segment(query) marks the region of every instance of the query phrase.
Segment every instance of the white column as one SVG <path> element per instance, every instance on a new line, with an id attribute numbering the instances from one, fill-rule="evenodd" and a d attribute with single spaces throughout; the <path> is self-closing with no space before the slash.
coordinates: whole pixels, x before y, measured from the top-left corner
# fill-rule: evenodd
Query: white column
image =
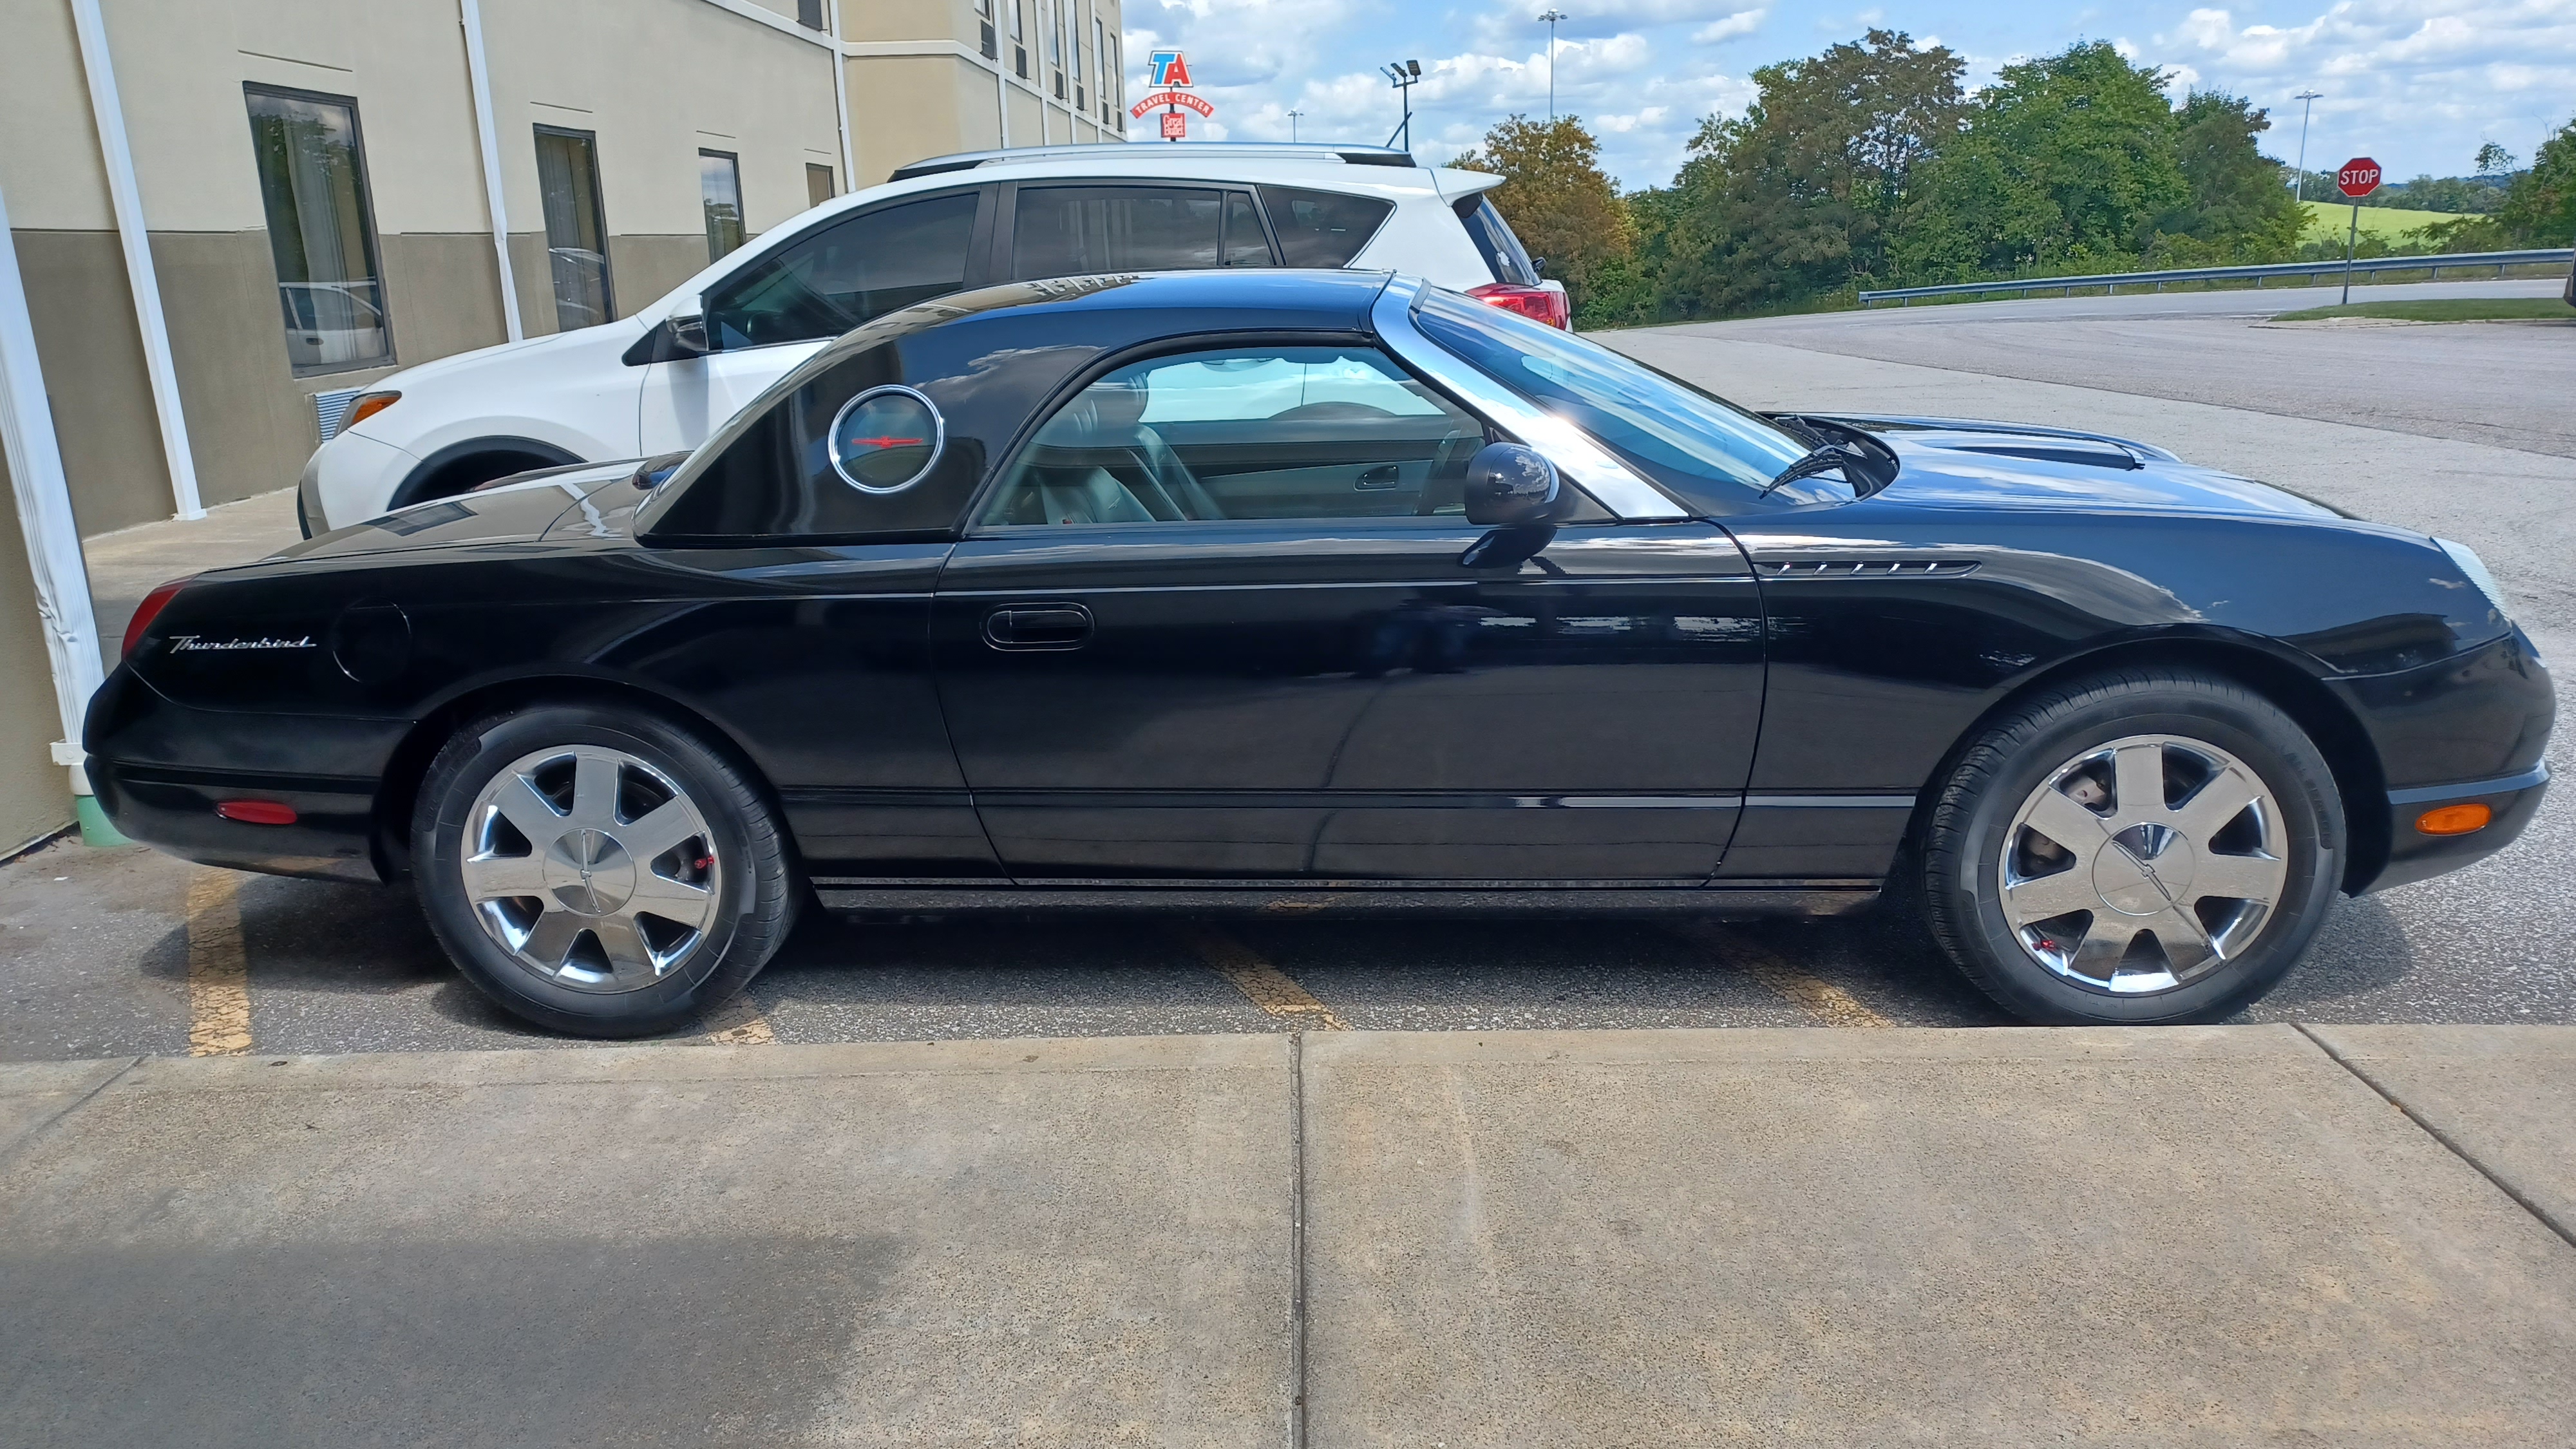
<path id="1" fill-rule="evenodd" d="M 146 362 L 178 518 L 197 519 L 204 516 L 158 285 L 99 0 L 71 0 L 71 7 Z"/>
<path id="2" fill-rule="evenodd" d="M 64 738 L 54 749 L 55 760 L 70 767 L 74 795 L 91 793 L 77 752 L 86 705 L 103 679 L 99 641 L 83 554 L 49 405 L 5 203 L 0 196 L 0 456 L 5 456 L 46 642 Z"/>
<path id="3" fill-rule="evenodd" d="M 488 79 L 488 67 L 477 0 L 459 0 L 461 26 L 464 34 L 471 95 L 480 147 L 486 200 L 495 253 L 503 316 L 508 340 L 516 343 L 525 337 L 509 251 L 509 236 L 501 165 Z"/>
<path id="4" fill-rule="evenodd" d="M 846 56 L 843 51 L 840 0 L 831 0 L 829 11 L 831 43 L 830 49 L 839 133 L 841 168 L 840 193 L 846 193 L 858 189 L 855 170 L 854 152 L 846 90 Z"/>

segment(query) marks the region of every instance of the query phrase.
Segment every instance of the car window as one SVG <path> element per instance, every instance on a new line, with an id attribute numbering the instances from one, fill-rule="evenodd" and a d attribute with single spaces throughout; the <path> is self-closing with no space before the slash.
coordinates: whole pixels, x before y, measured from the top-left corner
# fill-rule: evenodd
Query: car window
<path id="1" fill-rule="evenodd" d="M 1359 253 L 1393 209 L 1392 203 L 1380 199 L 1323 191 L 1266 186 L 1260 192 L 1286 266 L 1306 268 L 1341 268 Z"/>
<path id="2" fill-rule="evenodd" d="M 709 292 L 705 312 L 709 336 L 719 348 L 740 348 L 834 337 L 892 311 L 962 289 L 978 201 L 978 194 L 969 190 L 863 212 L 822 228 Z"/>
<path id="3" fill-rule="evenodd" d="M 1155 186 L 1023 187 L 1017 193 L 1012 231 L 1012 276 L 1019 280 L 1118 272 L 1185 270 L 1272 265 L 1271 248 L 1247 193 L 1217 189 Z"/>
<path id="4" fill-rule="evenodd" d="M 988 527 L 1233 520 L 1458 517 L 1467 460 L 1488 440 L 1482 424 L 1372 349 L 1349 346 L 1251 346 L 1163 356 L 1119 368 L 1084 389 L 1043 424 L 981 515 Z"/>
<path id="5" fill-rule="evenodd" d="M 1427 336 L 1516 392 L 1564 418 L 1651 478 L 1712 512 L 1740 512 L 1758 491 L 1808 451 L 1807 444 L 1767 419 L 1691 388 L 1593 342 L 1446 291 L 1426 290 L 1416 321 Z"/>
<path id="6" fill-rule="evenodd" d="M 1457 202 L 1454 209 L 1496 283 L 1535 287 L 1542 280 L 1534 262 L 1488 196 L 1480 194 Z"/>

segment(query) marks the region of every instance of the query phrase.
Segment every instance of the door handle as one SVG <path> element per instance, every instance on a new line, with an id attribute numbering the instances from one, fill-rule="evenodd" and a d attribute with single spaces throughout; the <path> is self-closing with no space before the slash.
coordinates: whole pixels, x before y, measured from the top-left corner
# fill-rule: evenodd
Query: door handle
<path id="1" fill-rule="evenodd" d="M 1371 491 L 1397 488 L 1400 479 L 1400 468 L 1391 463 L 1368 468 L 1358 474 L 1354 487 L 1360 491 Z"/>
<path id="2" fill-rule="evenodd" d="M 1089 610 L 1080 604 L 1024 604 L 1001 607 L 988 614 L 982 631 L 989 646 L 1004 650 L 1067 650 L 1081 648 L 1092 634 L 1093 622 Z"/>

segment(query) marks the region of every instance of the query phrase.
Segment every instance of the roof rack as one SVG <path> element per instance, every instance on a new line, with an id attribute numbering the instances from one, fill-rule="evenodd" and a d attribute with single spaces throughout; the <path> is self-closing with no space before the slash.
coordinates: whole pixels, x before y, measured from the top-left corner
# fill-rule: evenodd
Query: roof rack
<path id="1" fill-rule="evenodd" d="M 1412 168 L 1419 164 L 1407 150 L 1386 147 L 1254 142 L 1200 142 L 1187 144 L 1188 155 L 1256 159 L 1336 160 L 1344 164 Z M 1094 156 L 1114 150 L 1136 156 L 1159 149 L 1130 142 L 1106 142 L 996 149 L 926 158 L 897 168 L 887 179 L 892 182 L 991 165 L 1043 159 Z"/>

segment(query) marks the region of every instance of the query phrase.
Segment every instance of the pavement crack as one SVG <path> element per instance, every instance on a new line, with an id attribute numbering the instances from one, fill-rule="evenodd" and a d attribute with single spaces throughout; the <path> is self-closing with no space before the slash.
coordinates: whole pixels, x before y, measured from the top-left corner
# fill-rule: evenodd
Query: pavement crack
<path id="1" fill-rule="evenodd" d="M 1306 1449 L 1308 1376 L 1307 1371 L 1308 1308 L 1306 1285 L 1306 1183 L 1302 1047 L 1304 1031 L 1294 1029 L 1288 1034 L 1289 1078 L 1288 1118 L 1292 1193 L 1290 1219 L 1291 1397 L 1289 1405 L 1288 1449 Z"/>
<path id="2" fill-rule="evenodd" d="M 2328 1057 L 2407 1117 L 2410 1121 L 2470 1167 L 2569 1246 L 2576 1249 L 2576 1230 L 2473 1156 L 2468 1150 L 2369 1074 L 2365 1069 L 2345 1057 L 2304 1023 L 2294 1021 L 2289 1023 Z"/>
<path id="3" fill-rule="evenodd" d="M 27 1129 L 5 1144 L 0 1144 L 0 1163 L 5 1163 L 17 1155 L 20 1151 L 130 1073 L 146 1059 L 143 1055 L 128 1059 L 124 1065 L 51 1115 Z"/>

